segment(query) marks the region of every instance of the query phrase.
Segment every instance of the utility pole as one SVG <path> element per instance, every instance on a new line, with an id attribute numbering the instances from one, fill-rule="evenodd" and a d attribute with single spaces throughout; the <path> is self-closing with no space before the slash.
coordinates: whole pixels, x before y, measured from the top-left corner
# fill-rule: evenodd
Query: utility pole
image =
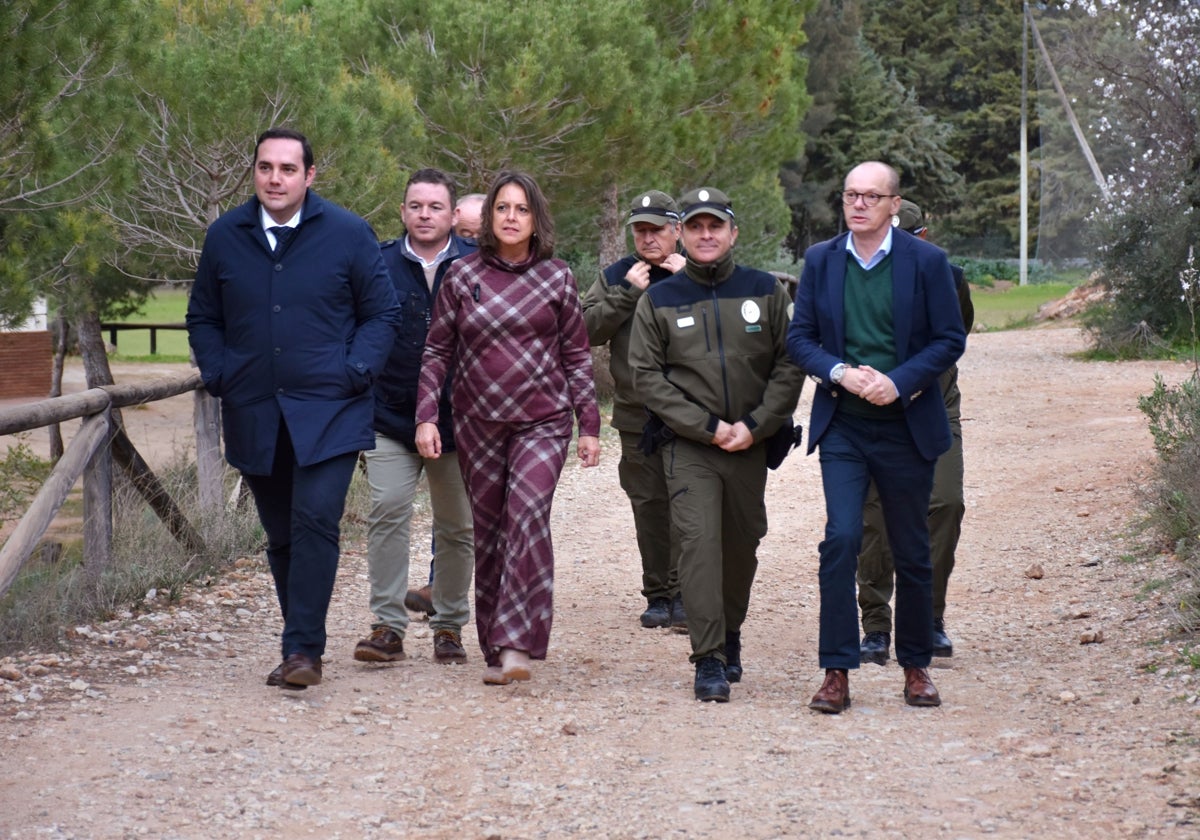
<path id="1" fill-rule="evenodd" d="M 1104 177 L 1080 126 L 1039 32 L 1039 31 L 1026 2 L 1025 7 L 1025 18 L 1032 31 L 1034 39 L 1045 62 L 1052 82 L 1082 151 L 1091 169 L 1095 181 L 1105 200 L 1110 201 L 1111 195 Z"/>

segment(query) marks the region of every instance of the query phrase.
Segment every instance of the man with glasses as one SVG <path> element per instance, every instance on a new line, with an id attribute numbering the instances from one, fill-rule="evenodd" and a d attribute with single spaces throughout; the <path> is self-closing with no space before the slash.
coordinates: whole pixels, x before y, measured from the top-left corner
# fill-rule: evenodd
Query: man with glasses
<path id="1" fill-rule="evenodd" d="M 953 443 L 950 449 L 937 459 L 928 516 L 933 577 L 933 657 L 951 657 L 953 645 L 945 630 L 944 617 L 948 582 L 955 565 L 955 555 L 965 511 L 963 484 L 964 469 L 957 365 L 953 365 L 938 378 L 952 432 Z M 864 511 L 864 537 L 858 560 L 858 599 L 864 636 L 860 646 L 860 661 L 884 665 L 889 659 L 892 614 L 890 603 L 894 587 L 894 569 L 878 495 L 872 486 Z M 922 211 L 914 202 L 902 199 L 899 212 L 895 218 L 897 227 L 923 239 L 927 232 Z M 951 264 L 957 297 L 966 332 L 971 333 L 974 313 L 969 287 L 961 267 Z"/>
<path id="2" fill-rule="evenodd" d="M 900 211 L 899 175 L 891 166 L 875 161 L 858 164 L 846 177 L 842 199 L 848 232 L 807 249 L 787 342 L 791 358 L 817 380 L 810 423 L 809 453 L 819 446 L 827 519 L 824 538 L 819 547 L 820 624 L 819 665 L 826 670 L 823 684 L 808 705 L 816 711 L 836 715 L 851 706 L 847 672 L 860 664 L 854 577 L 863 533 L 863 505 L 872 480 L 878 490 L 896 572 L 896 654 L 905 675 L 904 697 L 910 706 L 938 706 L 942 700 L 927 671 L 932 652 L 932 578 L 927 517 L 936 460 L 951 447 L 951 431 L 936 379 L 956 362 L 965 347 L 965 333 L 948 260 L 943 251 L 893 226 L 892 219 Z"/>
<path id="3" fill-rule="evenodd" d="M 618 468 L 619 480 L 631 503 L 642 566 L 642 592 L 648 606 L 639 619 L 644 628 L 674 627 L 686 632 L 687 618 L 678 587 L 678 543 L 671 536 L 668 494 L 660 451 L 648 454 L 640 449 L 642 432 L 647 420 L 644 404 L 635 391 L 628 356 L 633 314 L 640 298 L 650 286 L 683 269 L 687 261 L 679 252 L 680 218 L 675 200 L 663 192 L 653 190 L 639 194 L 631 204 L 626 223 L 632 230 L 635 252 L 608 266 L 584 296 L 582 306 L 592 347 L 610 343 L 610 370 L 615 387 L 611 425 L 619 431 L 622 453 Z"/>

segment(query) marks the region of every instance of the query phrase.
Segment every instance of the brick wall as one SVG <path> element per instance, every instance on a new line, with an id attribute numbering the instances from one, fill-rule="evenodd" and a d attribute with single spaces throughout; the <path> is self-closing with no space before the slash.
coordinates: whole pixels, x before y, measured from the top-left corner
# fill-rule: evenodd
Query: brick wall
<path id="1" fill-rule="evenodd" d="M 0 332 L 0 398 L 25 397 L 44 397 L 49 393 L 52 367 L 52 343 L 50 331 L 23 331 L 19 332 Z"/>

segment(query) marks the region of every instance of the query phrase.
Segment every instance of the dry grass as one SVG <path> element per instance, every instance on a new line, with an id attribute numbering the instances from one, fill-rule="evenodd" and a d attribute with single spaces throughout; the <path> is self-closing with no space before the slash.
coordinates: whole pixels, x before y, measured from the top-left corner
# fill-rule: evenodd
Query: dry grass
<path id="1" fill-rule="evenodd" d="M 54 645 L 67 628 L 109 618 L 125 610 L 137 610 L 149 591 L 156 590 L 159 599 L 176 600 L 187 582 L 218 574 L 238 558 L 257 553 L 263 546 L 263 536 L 253 504 L 243 504 L 217 514 L 201 517 L 194 463 L 178 460 L 159 472 L 159 478 L 205 539 L 207 550 L 203 555 L 189 554 L 170 534 L 133 488 L 118 476 L 115 482 L 112 562 L 95 580 L 83 566 L 81 540 L 68 538 L 59 543 L 48 543 L 22 570 L 12 588 L 0 602 L 0 653 L 26 647 Z"/>

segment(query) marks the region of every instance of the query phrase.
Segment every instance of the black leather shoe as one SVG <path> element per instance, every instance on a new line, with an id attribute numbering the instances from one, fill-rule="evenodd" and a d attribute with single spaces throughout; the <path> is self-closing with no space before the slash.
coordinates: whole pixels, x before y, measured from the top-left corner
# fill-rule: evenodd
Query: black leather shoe
<path id="1" fill-rule="evenodd" d="M 890 633 L 876 631 L 867 633 L 861 641 L 860 650 L 860 663 L 872 663 L 883 666 L 889 661 Z"/>
<path id="2" fill-rule="evenodd" d="M 663 596 L 650 599 L 647 609 L 640 615 L 640 622 L 643 628 L 652 628 L 667 627 L 671 622 L 671 601 Z"/>
<path id="3" fill-rule="evenodd" d="M 723 664 L 715 656 L 707 656 L 695 662 L 696 670 L 694 685 L 694 692 L 697 700 L 703 701 L 728 702 L 730 695 L 730 685 L 726 678 Z"/>
<path id="4" fill-rule="evenodd" d="M 724 649 L 726 657 L 725 672 L 726 679 L 730 683 L 740 682 L 743 674 L 743 670 L 740 655 L 741 651 L 740 632 L 727 631 L 725 637 L 725 645 Z"/>
<path id="5" fill-rule="evenodd" d="M 688 627 L 687 620 L 687 614 L 682 599 L 681 594 L 677 593 L 672 600 L 670 609 L 671 613 L 670 620 L 670 627 L 677 632 L 687 632 Z"/>
<path id="6" fill-rule="evenodd" d="M 953 656 L 953 644 L 945 632 L 944 620 L 939 619 L 935 619 L 934 624 L 932 640 L 932 655 L 935 657 L 943 657 L 948 658 Z"/>

